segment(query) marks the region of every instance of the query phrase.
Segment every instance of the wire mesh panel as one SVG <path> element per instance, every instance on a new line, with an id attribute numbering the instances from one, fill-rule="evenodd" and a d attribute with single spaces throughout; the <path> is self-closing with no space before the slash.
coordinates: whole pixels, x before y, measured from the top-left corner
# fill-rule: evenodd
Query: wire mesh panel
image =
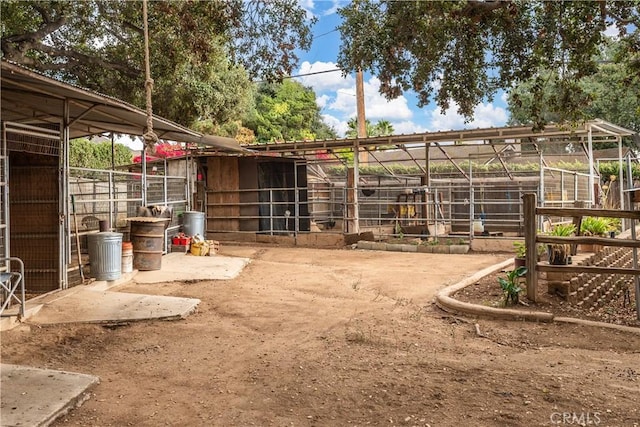
<path id="1" fill-rule="evenodd" d="M 69 235 L 72 252 L 70 272 L 76 271 L 78 255 L 75 236 L 77 231 L 80 242 L 80 250 L 83 264 L 87 264 L 87 236 L 98 231 L 100 222 L 104 221 L 110 226 L 111 230 L 123 233 L 123 241 L 130 240 L 129 224 L 126 218 L 137 217 L 139 208 L 143 206 L 142 177 L 140 173 L 136 173 L 78 168 L 70 168 L 69 192 L 75 202 L 76 218 L 79 227 Z M 185 211 L 187 207 L 186 178 L 157 175 L 147 176 L 147 205 L 171 206 L 174 214 L 166 232 L 171 233 L 179 228 L 179 214 Z"/>
<path id="2" fill-rule="evenodd" d="M 17 123 L 8 123 L 6 129 L 6 146 L 8 151 L 12 151 L 35 154 L 53 156 L 59 156 L 60 152 L 60 134 L 58 124 L 42 125 L 35 126 Z"/>
<path id="3" fill-rule="evenodd" d="M 9 231 L 8 227 L 9 219 L 8 182 L 8 159 L 6 147 L 6 125 L 3 124 L 2 129 L 2 141 L 0 141 L 0 256 L 7 259 L 9 256 L 8 235 Z M 0 265 L 0 271 L 6 271 L 8 266 L 4 265 Z"/>
<path id="4" fill-rule="evenodd" d="M 141 179 L 140 174 L 81 168 L 70 168 L 69 175 L 69 194 L 74 197 L 76 213 L 80 227 L 80 231 L 93 231 L 99 229 L 99 221 L 105 221 L 114 229 L 126 227 L 126 218 L 136 215 L 137 207 L 142 204 Z"/>
<path id="5" fill-rule="evenodd" d="M 21 258 L 25 265 L 25 286 L 30 293 L 41 293 L 57 289 L 59 285 L 59 258 L 60 254 L 59 235 L 58 167 L 54 166 L 15 166 L 11 168 L 12 179 L 10 183 L 11 189 L 11 214 L 10 219 L 11 255 Z"/>
<path id="6" fill-rule="evenodd" d="M 175 176 L 153 176 L 147 176 L 147 206 L 159 205 L 171 207 L 173 214 L 172 219 L 168 227 L 168 232 L 171 233 L 179 228 L 181 215 L 187 210 L 188 202 L 188 197 L 186 193 L 186 178 Z"/>
<path id="7" fill-rule="evenodd" d="M 545 167 L 542 172 L 542 192 L 543 196 L 542 201 L 544 206 L 555 207 L 574 207 L 576 201 L 580 201 L 592 203 L 591 194 L 589 187 L 589 175 L 585 173 Z M 596 183 L 598 178 L 596 176 Z"/>
<path id="8" fill-rule="evenodd" d="M 75 285 L 81 283 L 81 277 L 79 273 L 79 261 L 85 269 L 89 262 L 87 236 L 99 231 L 101 221 L 110 229 L 124 234 L 123 239 L 128 240 L 128 225 L 126 218 L 136 216 L 137 207 L 142 205 L 141 180 L 140 174 L 132 173 L 81 168 L 69 168 L 69 211 L 72 215 L 71 230 L 68 236 L 71 250 L 70 264 L 68 268 L 70 285 Z M 80 253 L 77 246 L 78 240 L 80 244 Z"/>
<path id="9" fill-rule="evenodd" d="M 24 284 L 29 293 L 43 293 L 60 288 L 61 283 L 60 266 L 61 245 L 60 238 L 61 229 L 59 184 L 61 136 L 58 123 L 39 126 L 11 123 L 6 123 L 3 137 L 8 153 L 9 196 L 4 202 L 8 202 L 9 224 L 8 242 L 11 256 L 17 257 L 23 260 L 25 269 Z"/>

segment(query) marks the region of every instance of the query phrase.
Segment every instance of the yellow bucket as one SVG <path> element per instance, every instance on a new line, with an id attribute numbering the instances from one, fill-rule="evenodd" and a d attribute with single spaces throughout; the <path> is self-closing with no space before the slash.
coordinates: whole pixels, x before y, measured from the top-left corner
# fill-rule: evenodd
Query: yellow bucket
<path id="1" fill-rule="evenodd" d="M 199 241 L 201 242 L 196 242 L 191 244 L 190 249 L 191 254 L 195 256 L 206 256 L 209 252 L 209 248 L 210 250 L 209 244 L 205 241 Z"/>

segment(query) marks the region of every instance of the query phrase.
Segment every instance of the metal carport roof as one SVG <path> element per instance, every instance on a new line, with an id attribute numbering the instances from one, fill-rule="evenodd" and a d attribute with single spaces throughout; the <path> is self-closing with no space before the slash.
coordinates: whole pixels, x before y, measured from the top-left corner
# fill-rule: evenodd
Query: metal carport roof
<path id="1" fill-rule="evenodd" d="M 2 120 L 27 124 L 50 123 L 59 123 L 63 120 L 66 101 L 69 112 L 69 138 L 76 138 L 111 132 L 139 136 L 143 135 L 146 125 L 146 112 L 132 105 L 112 97 L 101 94 L 48 77 L 14 63 L 1 60 L 1 104 Z M 171 121 L 154 115 L 153 120 L 154 132 L 162 139 L 180 142 L 187 142 L 233 152 L 247 152 L 234 139 L 198 133 Z"/>
<path id="2" fill-rule="evenodd" d="M 318 150 L 353 148 L 357 145 L 371 147 L 395 147 L 429 145 L 445 149 L 462 145 L 476 145 L 480 143 L 503 145 L 507 141 L 517 144 L 524 142 L 530 143 L 542 140 L 553 141 L 565 141 L 571 139 L 586 141 L 591 131 L 591 137 L 597 140 L 606 140 L 615 141 L 617 137 L 636 135 L 635 132 L 599 119 L 595 119 L 574 127 L 563 126 L 551 123 L 541 131 L 532 130 L 532 126 L 513 126 L 445 131 L 360 138 L 349 138 L 341 139 L 281 142 L 246 146 L 258 152 L 275 153 L 312 153 Z"/>

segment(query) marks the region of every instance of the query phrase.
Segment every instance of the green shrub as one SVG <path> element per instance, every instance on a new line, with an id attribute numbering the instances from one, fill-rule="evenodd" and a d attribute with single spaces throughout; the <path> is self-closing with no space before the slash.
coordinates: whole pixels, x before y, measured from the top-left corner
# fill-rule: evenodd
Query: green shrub
<path id="1" fill-rule="evenodd" d="M 507 272 L 507 278 L 501 277 L 497 279 L 503 292 L 503 300 L 505 305 L 514 304 L 518 304 L 519 300 L 519 293 L 523 290 L 520 284 L 521 278 L 527 274 L 527 267 L 518 267 L 517 269 Z"/>
<path id="2" fill-rule="evenodd" d="M 580 230 L 582 235 L 589 236 L 603 236 L 610 231 L 611 223 L 610 218 L 596 217 L 584 217 L 582 220 Z"/>

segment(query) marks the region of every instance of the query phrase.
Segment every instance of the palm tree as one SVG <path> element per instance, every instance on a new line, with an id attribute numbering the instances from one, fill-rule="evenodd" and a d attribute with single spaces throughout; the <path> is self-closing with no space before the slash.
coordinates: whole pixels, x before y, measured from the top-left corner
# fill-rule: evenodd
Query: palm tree
<path id="1" fill-rule="evenodd" d="M 380 120 L 373 126 L 370 121 L 366 118 L 365 123 L 367 136 L 373 137 L 377 136 L 381 136 L 392 135 L 394 131 L 393 126 L 389 121 L 385 120 Z M 352 118 L 347 121 L 348 129 L 346 133 L 346 137 L 353 138 L 358 137 L 358 124 L 356 118 Z"/>
<path id="2" fill-rule="evenodd" d="M 394 129 L 392 124 L 389 121 L 385 120 L 379 120 L 375 126 L 373 127 L 373 131 L 370 136 L 384 136 L 391 135 L 394 133 Z"/>

